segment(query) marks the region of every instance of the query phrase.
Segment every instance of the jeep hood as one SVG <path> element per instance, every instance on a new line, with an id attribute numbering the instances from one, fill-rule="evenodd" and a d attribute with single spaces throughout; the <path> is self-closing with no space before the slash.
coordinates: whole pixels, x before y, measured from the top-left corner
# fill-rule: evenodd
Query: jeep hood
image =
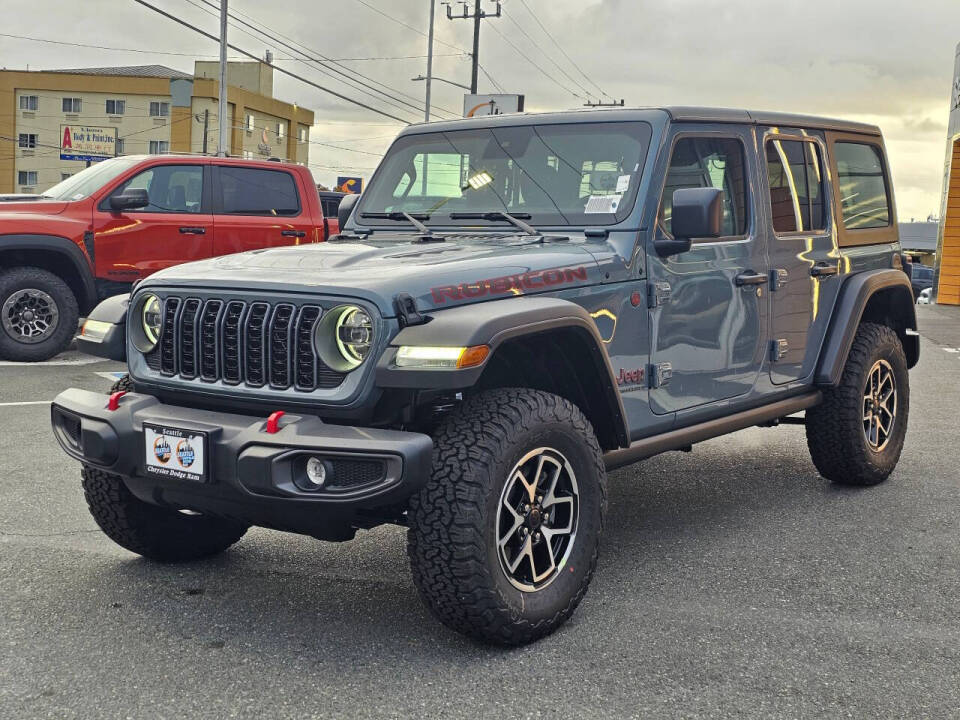
<path id="1" fill-rule="evenodd" d="M 238 289 L 259 292 L 309 293 L 357 298 L 374 303 L 386 318 L 395 314 L 393 302 L 397 293 L 407 293 L 416 299 L 418 309 L 427 310 L 515 295 L 547 292 L 600 283 L 600 270 L 594 257 L 580 242 L 563 239 L 542 242 L 535 237 L 491 234 L 449 238 L 441 242 L 412 243 L 410 234 L 352 242 L 335 241 L 318 244 L 259 250 L 176 266 L 152 275 L 139 286 L 170 286 Z"/>

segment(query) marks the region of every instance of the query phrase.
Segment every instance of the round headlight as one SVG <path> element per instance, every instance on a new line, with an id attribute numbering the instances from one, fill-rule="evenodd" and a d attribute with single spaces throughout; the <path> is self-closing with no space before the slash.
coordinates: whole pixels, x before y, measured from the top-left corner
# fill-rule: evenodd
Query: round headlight
<path id="1" fill-rule="evenodd" d="M 145 354 L 151 352 L 157 345 L 161 331 L 162 307 L 160 299 L 155 295 L 149 293 L 141 296 L 131 308 L 129 331 L 133 344 L 140 352 Z"/>
<path id="2" fill-rule="evenodd" d="M 161 326 L 161 307 L 159 298 L 154 295 L 149 295 L 145 297 L 142 308 L 141 320 L 145 338 L 149 344 L 156 345 L 159 338 Z"/>
<path id="3" fill-rule="evenodd" d="M 339 372 L 348 372 L 360 366 L 371 352 L 374 336 L 374 329 L 372 317 L 360 307 L 349 305 L 334 308 L 327 312 L 318 324 L 315 333 L 315 347 L 320 357 L 327 366 Z"/>

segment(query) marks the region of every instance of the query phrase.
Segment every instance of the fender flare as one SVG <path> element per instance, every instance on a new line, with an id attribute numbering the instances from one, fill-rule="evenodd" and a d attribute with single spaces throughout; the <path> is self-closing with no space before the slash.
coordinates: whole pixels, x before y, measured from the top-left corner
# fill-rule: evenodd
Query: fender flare
<path id="1" fill-rule="evenodd" d="M 77 298 L 82 313 L 87 308 L 93 307 L 97 300 L 97 294 L 94 276 L 94 270 L 91 261 L 76 243 L 67 238 L 60 236 L 32 234 L 5 234 L 0 236 L 0 258 L 4 252 L 20 250 L 39 251 L 54 253 L 68 260 L 77 273 L 82 291 L 82 297 Z M 0 267 L 4 264 L 0 261 Z"/>
<path id="2" fill-rule="evenodd" d="M 426 323 L 404 328 L 394 338 L 379 360 L 376 370 L 376 385 L 382 388 L 401 388 L 425 390 L 449 390 L 469 388 L 475 385 L 499 347 L 506 341 L 558 329 L 572 329 L 582 334 L 591 350 L 591 358 L 602 386 L 606 410 L 613 419 L 616 435 L 621 447 L 629 446 L 629 435 L 623 403 L 609 358 L 595 324 L 585 309 L 570 301 L 547 297 L 518 297 L 455 307 L 432 313 Z M 488 345 L 492 349 L 485 362 L 477 367 L 462 369 L 440 369 L 398 368 L 394 362 L 398 348 L 403 345 L 465 347 Z"/>
<path id="3" fill-rule="evenodd" d="M 822 348 L 814 379 L 815 383 L 822 386 L 836 386 L 839 382 L 857 331 L 869 302 L 878 292 L 890 291 L 905 326 L 903 330 L 916 330 L 917 326 L 912 287 L 909 279 L 903 271 L 896 269 L 883 269 L 849 275 L 841 287 Z M 908 367 L 913 367 L 919 359 L 919 336 L 905 333 L 901 335 L 908 362 Z"/>

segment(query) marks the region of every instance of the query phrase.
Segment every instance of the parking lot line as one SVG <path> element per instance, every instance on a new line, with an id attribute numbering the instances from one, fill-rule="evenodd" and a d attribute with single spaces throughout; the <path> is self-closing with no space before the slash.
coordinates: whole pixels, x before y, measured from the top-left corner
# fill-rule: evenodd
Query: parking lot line
<path id="1" fill-rule="evenodd" d="M 33 405 L 49 405 L 52 401 L 45 400 L 43 401 L 28 401 L 10 402 L 6 402 L 0 403 L 0 407 L 28 406 Z"/>
<path id="2" fill-rule="evenodd" d="M 87 357 L 81 357 L 63 360 L 55 360 L 40 362 L 1 361 L 0 366 L 48 367 L 57 366 L 66 366 L 81 365 L 102 362 L 103 358 L 89 356 Z"/>

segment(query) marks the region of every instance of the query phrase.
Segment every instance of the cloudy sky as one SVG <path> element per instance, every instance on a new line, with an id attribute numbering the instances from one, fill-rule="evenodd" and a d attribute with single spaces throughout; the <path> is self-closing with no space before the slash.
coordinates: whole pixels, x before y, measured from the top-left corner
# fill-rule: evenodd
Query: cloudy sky
<path id="1" fill-rule="evenodd" d="M 692 104 L 746 107 L 829 115 L 875 122 L 884 130 L 896 188 L 899 219 L 923 218 L 939 209 L 948 110 L 955 49 L 960 39 L 960 0 L 814 0 L 768 3 L 755 0 L 503 0 L 503 17 L 483 22 L 480 59 L 488 75 L 481 75 L 480 91 L 524 92 L 530 111 L 578 107 L 590 93 L 625 99 L 628 105 Z M 271 48 L 281 67 L 410 121 L 422 120 L 422 113 L 406 104 L 423 105 L 423 84 L 409 80 L 424 71 L 429 0 L 291 0 L 269 3 L 253 0 L 231 0 L 231 8 L 256 28 L 282 41 L 307 47 L 313 56 L 337 59 L 336 70 L 350 69 L 375 81 L 357 78 L 393 95 L 390 100 L 365 88 L 349 87 L 337 76 L 248 28 L 230 30 L 232 43 L 258 55 Z M 216 44 L 129 0 L 88 0 L 80 5 L 50 0 L 34 0 L 31 12 L 7 13 L 0 33 L 111 48 L 97 49 L 0 36 L 0 67 L 23 69 L 158 63 L 192 72 L 192 58 L 216 55 Z M 402 123 L 346 103 L 298 81 L 276 75 L 275 96 L 313 109 L 318 119 L 309 156 L 317 180 L 330 183 L 337 174 L 368 174 Z M 438 1 L 434 75 L 469 85 L 470 64 L 463 51 L 472 43 L 472 22 L 447 20 Z M 160 7 L 215 34 L 219 25 L 207 0 L 149 0 Z M 435 82 L 435 114 L 461 112 L 462 89 Z"/>

